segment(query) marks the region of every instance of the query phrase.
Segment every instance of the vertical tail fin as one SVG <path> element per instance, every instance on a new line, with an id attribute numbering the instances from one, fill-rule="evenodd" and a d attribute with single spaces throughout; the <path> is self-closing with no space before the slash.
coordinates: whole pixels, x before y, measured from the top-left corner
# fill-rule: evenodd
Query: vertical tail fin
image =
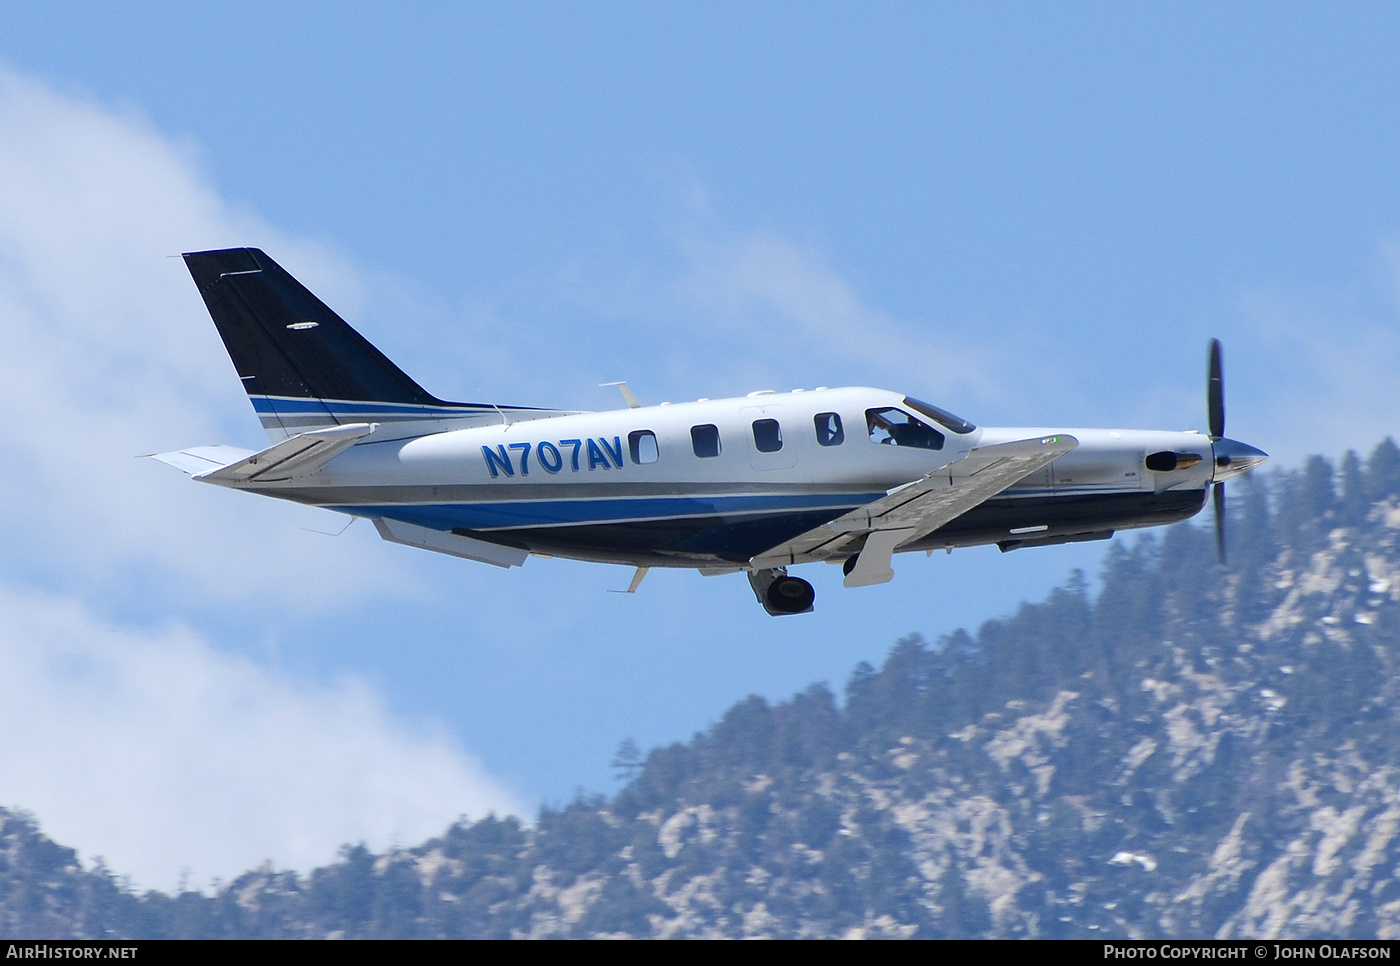
<path id="1" fill-rule="evenodd" d="M 482 417 L 483 405 L 445 402 L 428 393 L 286 271 L 259 249 L 242 248 L 183 254 L 184 259 L 267 433 L 275 440 L 316 428 L 370 420 L 417 423 Z"/>

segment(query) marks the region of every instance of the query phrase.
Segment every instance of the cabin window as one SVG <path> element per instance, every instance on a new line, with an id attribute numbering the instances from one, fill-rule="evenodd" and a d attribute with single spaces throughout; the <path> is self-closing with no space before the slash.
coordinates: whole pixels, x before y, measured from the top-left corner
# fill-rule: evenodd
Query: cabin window
<path id="1" fill-rule="evenodd" d="M 817 442 L 823 446 L 836 446 L 844 442 L 844 430 L 839 414 L 831 412 L 817 414 L 814 418 Z"/>
<path id="2" fill-rule="evenodd" d="M 628 437 L 630 454 L 632 462 L 636 464 L 647 464 L 654 463 L 658 460 L 659 454 L 658 446 L 655 434 L 650 430 L 632 431 Z"/>
<path id="3" fill-rule="evenodd" d="M 940 433 L 909 414 L 896 408 L 878 408 L 865 411 L 870 441 L 882 444 L 936 450 L 942 449 L 946 438 Z"/>
<path id="4" fill-rule="evenodd" d="M 934 420 L 952 432 L 959 435 L 965 435 L 976 430 L 975 425 L 941 408 L 914 398 L 905 396 L 904 403 L 916 411 Z"/>
<path id="5" fill-rule="evenodd" d="M 783 444 L 780 427 L 778 421 L 773 419 L 760 419 L 752 422 L 752 429 L 756 447 L 760 452 L 768 453 L 780 451 Z"/>
<path id="6" fill-rule="evenodd" d="M 721 447 L 718 427 L 710 423 L 691 427 L 692 444 L 695 455 L 702 458 L 716 457 L 720 455 Z"/>

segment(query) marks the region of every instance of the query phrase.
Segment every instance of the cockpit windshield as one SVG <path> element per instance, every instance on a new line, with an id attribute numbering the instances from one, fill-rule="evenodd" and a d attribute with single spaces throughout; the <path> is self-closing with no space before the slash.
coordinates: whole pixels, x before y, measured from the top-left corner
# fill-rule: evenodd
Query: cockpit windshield
<path id="1" fill-rule="evenodd" d="M 866 410 L 867 428 L 871 442 L 904 447 L 938 450 L 943 448 L 945 436 L 902 410 L 891 407 Z"/>
<path id="2" fill-rule="evenodd" d="M 952 432 L 959 435 L 965 435 L 972 432 L 976 429 L 975 425 L 941 408 L 906 395 L 903 402 L 916 411 L 934 420 Z"/>

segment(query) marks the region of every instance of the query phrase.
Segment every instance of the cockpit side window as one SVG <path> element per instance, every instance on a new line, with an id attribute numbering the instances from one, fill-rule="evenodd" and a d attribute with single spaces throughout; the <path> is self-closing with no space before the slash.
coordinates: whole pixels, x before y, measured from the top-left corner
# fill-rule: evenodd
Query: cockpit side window
<path id="1" fill-rule="evenodd" d="M 866 410 L 867 425 L 870 441 L 882 444 L 936 450 L 944 448 L 945 436 L 911 415 L 897 408 L 887 407 Z"/>
<path id="2" fill-rule="evenodd" d="M 935 421 L 952 432 L 959 435 L 965 435 L 972 432 L 976 429 L 975 425 L 941 408 L 906 395 L 903 400 L 905 404 L 919 413 Z"/>
<path id="3" fill-rule="evenodd" d="M 840 415 L 834 412 L 818 413 L 814 418 L 816 437 L 819 444 L 823 446 L 836 446 L 844 442 L 844 431 Z"/>

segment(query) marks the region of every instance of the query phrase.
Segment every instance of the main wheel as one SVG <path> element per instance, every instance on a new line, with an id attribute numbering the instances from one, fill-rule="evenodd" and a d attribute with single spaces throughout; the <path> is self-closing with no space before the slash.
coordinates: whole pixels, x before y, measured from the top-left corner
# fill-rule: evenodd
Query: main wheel
<path id="1" fill-rule="evenodd" d="M 787 614 L 794 614 L 806 612 L 812 608 L 815 597 L 814 589 L 805 579 L 789 576 L 783 576 L 774 580 L 766 594 L 768 604 L 772 610 Z"/>

